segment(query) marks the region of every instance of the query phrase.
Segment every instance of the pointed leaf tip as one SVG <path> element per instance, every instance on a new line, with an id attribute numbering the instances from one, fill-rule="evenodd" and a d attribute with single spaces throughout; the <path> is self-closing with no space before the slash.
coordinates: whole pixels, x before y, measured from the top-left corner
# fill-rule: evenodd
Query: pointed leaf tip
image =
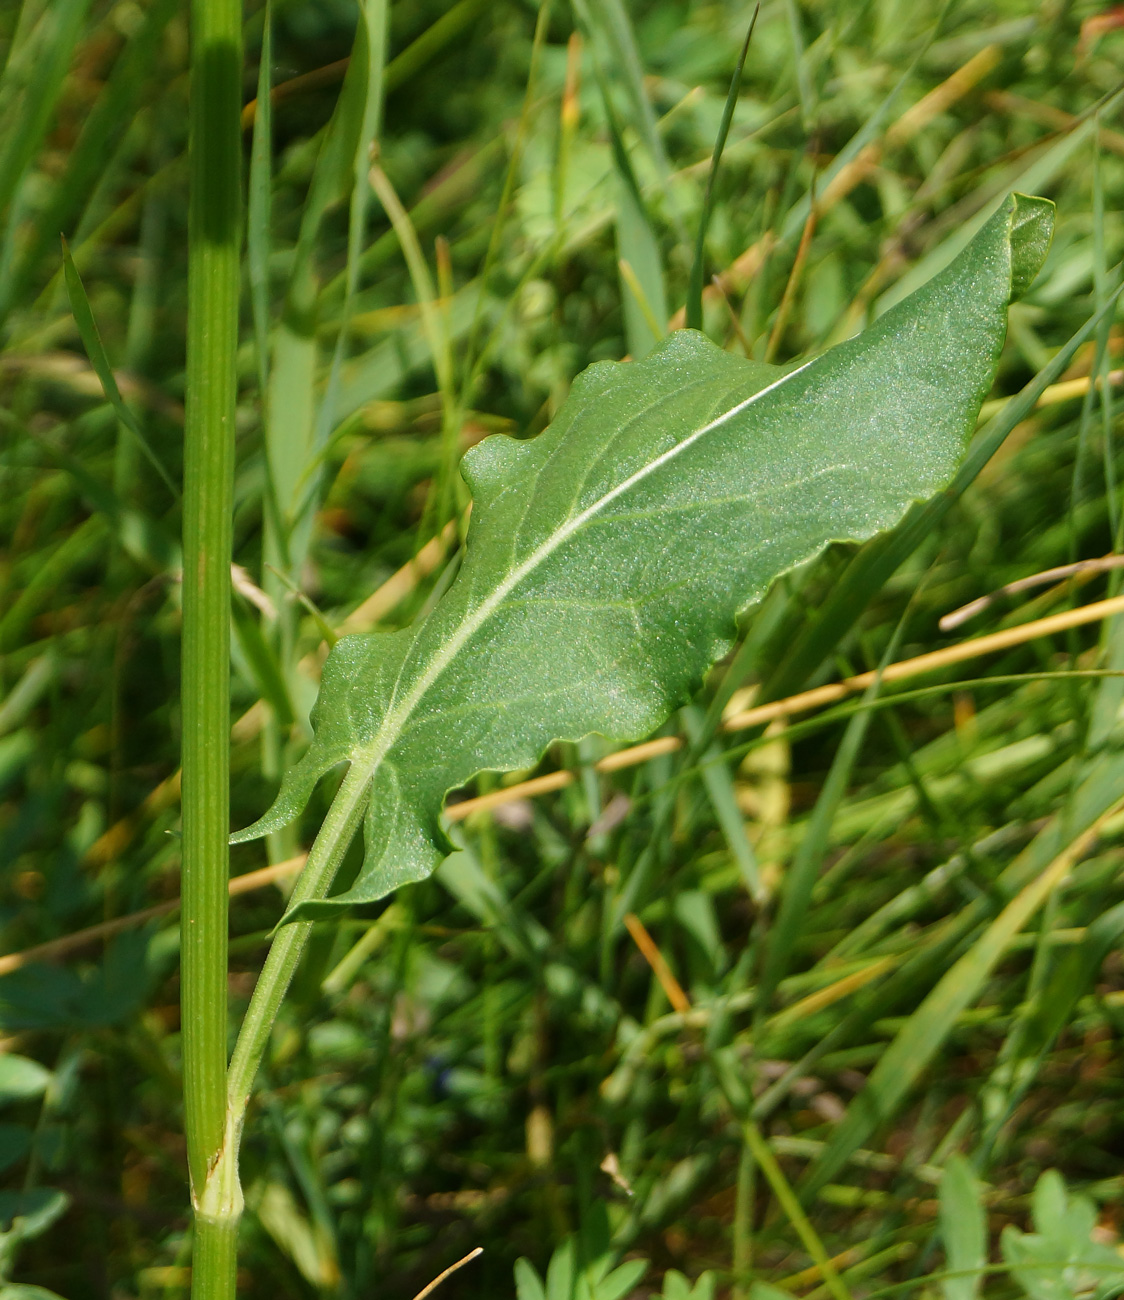
<path id="1" fill-rule="evenodd" d="M 1007 303 L 1036 276 L 1050 243 L 1053 204 L 1011 194 L 951 265 L 857 336 L 796 369 L 770 366 L 728 355 L 695 331 L 678 331 L 636 363 L 599 362 L 578 377 L 551 427 L 531 441 L 492 436 L 474 448 L 463 464 L 475 500 L 465 558 L 455 582 L 423 624 L 400 632 L 343 637 L 329 654 L 313 719 L 316 738 L 303 760 L 287 776 L 273 809 L 236 842 L 273 830 L 298 816 L 319 777 L 340 762 L 368 782 L 365 862 L 355 885 L 344 894 L 294 909 L 287 920 L 375 900 L 431 873 L 450 849 L 439 822 L 445 796 L 481 772 L 530 768 L 552 741 L 598 733 L 622 743 L 644 738 L 697 690 L 707 670 L 732 645 L 738 613 L 761 598 L 774 578 L 838 540 L 862 541 L 895 524 L 910 505 L 948 485 L 962 457 L 1004 345 Z"/>

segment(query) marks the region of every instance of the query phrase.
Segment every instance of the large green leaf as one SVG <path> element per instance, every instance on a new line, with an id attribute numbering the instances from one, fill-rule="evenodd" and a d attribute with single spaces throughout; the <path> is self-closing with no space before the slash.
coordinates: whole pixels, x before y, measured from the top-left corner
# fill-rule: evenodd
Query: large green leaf
<path id="1" fill-rule="evenodd" d="M 910 503 L 942 489 L 956 469 L 992 379 L 1005 334 L 1007 305 L 1036 275 L 1049 244 L 1053 206 L 1044 200 L 1012 195 L 952 265 L 860 335 L 801 367 L 783 369 L 733 357 L 693 331 L 676 332 L 639 363 L 597 363 L 580 375 L 552 427 L 532 441 L 490 436 L 467 454 L 462 467 L 475 501 L 464 564 L 455 583 L 422 625 L 395 633 L 344 637 L 329 655 L 314 716 L 315 740 L 264 818 L 234 838 L 239 842 L 274 831 L 298 816 L 319 777 L 342 761 L 352 764 L 349 787 L 367 781 L 366 860 L 354 887 L 333 899 L 302 904 L 301 915 L 380 898 L 403 884 L 428 876 L 450 849 L 438 822 L 446 793 L 484 770 L 511 770 L 535 764 L 550 741 L 598 733 L 620 742 L 645 737 L 697 689 L 706 670 L 731 647 L 737 614 L 760 598 L 777 575 L 814 555 L 831 540 L 862 540 L 895 523 Z"/>

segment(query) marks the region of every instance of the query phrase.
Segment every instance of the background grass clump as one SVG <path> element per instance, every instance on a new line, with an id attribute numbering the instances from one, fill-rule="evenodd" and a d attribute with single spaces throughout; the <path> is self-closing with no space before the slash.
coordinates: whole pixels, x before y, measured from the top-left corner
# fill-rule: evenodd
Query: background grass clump
<path id="1" fill-rule="evenodd" d="M 315 935 L 273 1038 L 244 1151 L 246 1297 L 410 1295 L 477 1244 L 486 1253 L 442 1286 L 448 1297 L 514 1295 L 535 1300 L 536 1274 L 603 1257 L 601 1296 L 692 1295 L 868 1296 L 898 1284 L 955 1300 L 1035 1292 L 1034 1240 L 1074 1254 L 1069 1293 L 1117 1284 L 1102 1252 L 1124 1229 L 1124 918 L 1121 701 L 1124 635 L 1119 617 L 949 669 L 884 708 L 733 735 L 608 776 L 592 770 L 605 745 L 558 746 L 543 763 L 580 774 L 568 789 L 467 817 L 462 851 L 435 878 Z M 353 0 L 272 6 L 272 139 L 248 108 L 245 157 L 252 182 L 236 468 L 232 753 L 234 824 L 257 818 L 309 738 L 308 718 L 330 629 L 399 628 L 424 615 L 454 576 L 467 498 L 455 465 L 488 432 L 539 433 L 590 361 L 643 354 L 684 302 L 712 147 L 749 13 L 734 3 L 430 0 L 393 5 L 378 165 L 386 179 L 349 259 L 349 195 L 338 187 L 310 220 L 356 20 Z M 10 955 L 178 897 L 179 500 L 104 394 L 84 351 L 63 284 L 57 234 L 65 232 L 124 398 L 158 463 L 180 480 L 186 287 L 186 20 L 171 0 L 27 0 L 0 8 L 0 925 Z M 1092 1 L 765 0 L 709 216 L 704 326 L 729 349 L 783 362 L 845 338 L 941 266 L 1009 189 L 1053 197 L 1058 229 L 1045 270 L 1012 317 L 991 411 L 1039 373 L 1116 288 L 1124 185 L 1119 14 Z M 178 1045 L 177 933 L 170 912 L 79 947 L 0 964 L 0 1275 L 80 1300 L 184 1294 L 188 1253 Z M 940 616 L 1027 574 L 1121 550 L 1123 459 L 1115 445 L 1122 333 L 1110 314 L 972 485 L 889 571 L 841 546 L 777 584 L 681 729 L 693 737 L 729 700 L 768 699 L 1117 593 L 1120 571 L 1107 569 L 997 600 L 958 631 L 941 633 Z M 282 902 L 274 885 L 238 896 L 232 910 L 231 1012 L 242 1011 Z M 329 797 L 322 792 L 299 828 L 233 851 L 236 874 L 289 859 L 306 846 Z M 1007 934 L 1003 920 L 1040 873 L 1075 843 L 1072 873 Z M 245 103 L 255 100 L 266 14 L 248 7 Z M 797 864 L 815 884 L 792 925 L 778 909 Z M 646 931 L 672 973 L 659 978 L 635 939 Z M 821 617 L 843 590 L 847 617 Z"/>

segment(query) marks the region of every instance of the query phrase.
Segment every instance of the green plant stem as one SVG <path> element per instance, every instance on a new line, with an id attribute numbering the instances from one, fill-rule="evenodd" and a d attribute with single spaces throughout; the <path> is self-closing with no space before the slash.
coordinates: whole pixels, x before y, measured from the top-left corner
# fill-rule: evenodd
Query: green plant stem
<path id="1" fill-rule="evenodd" d="M 751 1119 L 746 1121 L 743 1130 L 746 1144 L 758 1167 L 762 1170 L 782 1210 L 796 1231 L 809 1254 L 819 1268 L 824 1284 L 834 1300 L 851 1300 L 849 1291 L 833 1265 L 818 1235 L 808 1219 L 757 1125 Z"/>
<path id="2" fill-rule="evenodd" d="M 275 1018 L 291 982 L 313 923 L 298 922 L 282 927 L 274 937 L 241 1028 L 226 1078 L 222 1139 L 211 1162 L 202 1196 L 197 1199 L 195 1217 L 195 1253 L 192 1280 L 194 1300 L 233 1300 L 237 1230 L 243 1202 L 239 1178 L 239 1151 L 246 1109 Z M 341 786 L 309 854 L 308 860 L 291 897 L 291 906 L 326 894 L 362 819 L 369 789 L 369 776 L 353 767 Z"/>
<path id="3" fill-rule="evenodd" d="M 235 1294 L 237 1238 L 240 1215 L 223 1215 L 213 1218 L 196 1212 L 192 1248 L 192 1296 L 202 1300 L 225 1300 Z"/>
<path id="4" fill-rule="evenodd" d="M 274 937 L 241 1028 L 231 1062 L 228 1079 L 227 1136 L 224 1158 L 236 1162 L 243 1120 L 257 1072 L 278 1010 L 288 990 L 313 922 L 296 922 L 283 926 Z M 290 909 L 302 902 L 325 896 L 361 821 L 369 793 L 370 773 L 355 765 L 344 780 L 314 842 L 306 864 L 289 900 Z"/>
<path id="5" fill-rule="evenodd" d="M 735 1300 L 744 1300 L 750 1291 L 753 1256 L 753 1211 L 756 1187 L 756 1165 L 748 1144 L 743 1143 L 737 1175 L 735 1213 L 733 1227 L 733 1279 Z"/>
<path id="6" fill-rule="evenodd" d="M 241 8 L 236 0 L 192 0 L 188 310 L 184 460 L 182 724 L 182 1005 L 185 1120 L 195 1224 L 192 1293 L 199 1300 L 226 1300 L 234 1294 L 236 1237 L 242 1202 L 236 1179 L 220 1186 L 213 1180 L 224 1142 L 226 1104 L 229 775 L 229 635 L 240 238 L 240 128 Z"/>

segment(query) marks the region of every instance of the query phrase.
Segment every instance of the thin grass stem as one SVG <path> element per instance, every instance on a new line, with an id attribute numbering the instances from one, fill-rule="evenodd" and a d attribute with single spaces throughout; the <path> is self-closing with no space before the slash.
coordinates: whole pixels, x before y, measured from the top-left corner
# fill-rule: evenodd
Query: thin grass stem
<path id="1" fill-rule="evenodd" d="M 750 44 L 760 11 L 759 2 L 755 7 L 732 77 L 713 151 L 696 238 L 694 257 L 690 273 L 686 305 L 686 326 L 700 331 L 703 325 L 702 306 L 705 258 L 705 241 L 713 204 L 715 182 L 740 91 L 742 75 Z"/>

